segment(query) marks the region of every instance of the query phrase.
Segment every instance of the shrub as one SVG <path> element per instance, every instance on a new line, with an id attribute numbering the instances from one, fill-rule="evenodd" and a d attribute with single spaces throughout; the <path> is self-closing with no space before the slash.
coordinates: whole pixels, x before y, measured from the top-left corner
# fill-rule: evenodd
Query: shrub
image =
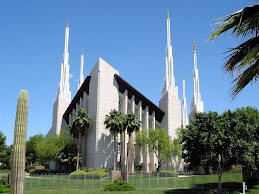
<path id="1" fill-rule="evenodd" d="M 159 172 L 159 176 L 166 177 L 164 176 L 171 177 L 178 177 L 179 175 L 179 173 L 175 171 L 169 170 L 162 170 L 160 171 Z"/>
<path id="2" fill-rule="evenodd" d="M 99 170 L 98 171 L 106 172 L 106 169 L 101 167 L 97 169 Z"/>
<path id="3" fill-rule="evenodd" d="M 29 171 L 30 176 L 34 175 L 38 175 L 45 174 L 53 173 L 54 172 L 50 169 L 45 169 L 37 170 L 33 169 Z"/>
<path id="4" fill-rule="evenodd" d="M 137 171 L 141 171 L 142 169 L 142 165 L 137 165 L 135 166 L 136 170 Z"/>
<path id="5" fill-rule="evenodd" d="M 85 175 L 87 173 L 83 170 L 77 170 L 79 171 L 75 171 L 71 173 L 69 174 L 71 175 Z"/>
<path id="6" fill-rule="evenodd" d="M 40 164 L 33 164 L 28 167 L 39 166 L 44 166 Z"/>
<path id="7" fill-rule="evenodd" d="M 119 177 L 119 178 L 114 181 L 111 183 L 105 186 L 104 191 L 128 191 L 135 190 L 135 187 L 134 187 L 128 183 L 127 183 Z"/>
<path id="8" fill-rule="evenodd" d="M 94 179 L 100 179 L 106 177 L 108 177 L 108 173 L 107 172 L 103 172 L 103 171 L 98 170 L 96 171 L 86 172 L 86 176 L 87 175 L 93 178 Z"/>
<path id="9" fill-rule="evenodd" d="M 95 169 L 93 168 L 89 168 L 88 171 L 89 172 L 95 171 Z"/>
<path id="10" fill-rule="evenodd" d="M 10 185 L 8 184 L 6 185 L 1 185 L 0 188 L 0 193 L 4 193 L 8 192 L 9 194 L 10 190 Z"/>
<path id="11" fill-rule="evenodd" d="M 84 179 L 84 175 L 86 175 L 86 172 L 83 170 L 77 170 L 79 171 L 75 171 L 71 173 L 70 174 L 70 178 L 73 179 Z"/>
<path id="12" fill-rule="evenodd" d="M 7 176 L 3 176 L 0 180 L 0 186 L 3 185 L 7 185 L 8 183 L 8 177 Z"/>

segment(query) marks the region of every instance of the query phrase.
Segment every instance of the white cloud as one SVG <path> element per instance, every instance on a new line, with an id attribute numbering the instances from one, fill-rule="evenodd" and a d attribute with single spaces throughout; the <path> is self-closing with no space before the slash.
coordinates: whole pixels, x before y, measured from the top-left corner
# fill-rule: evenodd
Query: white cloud
<path id="1" fill-rule="evenodd" d="M 74 74 L 70 73 L 69 76 L 69 78 L 73 78 L 74 76 Z"/>

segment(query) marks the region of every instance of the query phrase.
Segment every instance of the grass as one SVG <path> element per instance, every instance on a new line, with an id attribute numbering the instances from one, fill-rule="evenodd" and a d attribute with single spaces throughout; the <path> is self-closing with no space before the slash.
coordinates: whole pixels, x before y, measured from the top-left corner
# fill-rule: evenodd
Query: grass
<path id="1" fill-rule="evenodd" d="M 163 189 L 170 188 L 217 188 L 218 179 L 217 175 L 205 175 L 201 176 L 181 177 L 160 177 L 149 175 L 135 174 L 137 175 L 130 175 L 128 182 L 136 188 L 159 188 Z M 67 175 L 60 176 L 47 175 L 43 175 L 43 176 L 28 178 L 25 179 L 25 190 L 62 190 L 85 189 L 101 189 L 111 181 L 108 177 L 101 179 L 94 179 L 90 176 L 86 175 L 87 179 L 72 179 Z M 242 174 L 234 173 L 232 174 L 225 174 L 222 178 L 223 188 L 233 188 L 240 189 L 242 180 Z"/>
<path id="2" fill-rule="evenodd" d="M 141 193 L 148 194 L 210 194 L 215 193 L 216 190 L 214 189 L 176 189 L 172 190 L 166 189 L 137 189 L 139 190 L 131 191 L 127 191 L 121 192 L 119 193 L 132 194 L 143 194 Z M 85 191 L 79 190 L 71 190 L 69 191 L 37 191 L 37 194 L 66 194 L 87 193 L 100 194 L 111 193 L 101 190 L 83 190 Z M 225 190 L 227 189 L 223 190 L 227 194 L 239 194 L 243 192 L 240 190 Z M 259 189 L 252 189 L 247 192 L 247 193 L 252 194 L 258 194 Z M 28 194 L 33 194 L 36 192 L 34 191 L 26 191 L 23 193 Z M 118 193 L 116 190 L 115 193 Z"/>
<path id="3" fill-rule="evenodd" d="M 11 172 L 11 170 L 7 169 L 1 169 L 0 172 L 0 174 L 10 174 Z"/>

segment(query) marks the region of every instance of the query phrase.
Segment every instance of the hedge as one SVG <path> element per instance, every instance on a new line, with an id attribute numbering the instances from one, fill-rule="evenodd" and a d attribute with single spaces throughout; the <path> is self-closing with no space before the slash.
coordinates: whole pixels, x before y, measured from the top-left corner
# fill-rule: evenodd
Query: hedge
<path id="1" fill-rule="evenodd" d="M 88 178 L 92 179 L 90 178 L 96 179 L 100 179 L 106 177 L 108 177 L 108 173 L 106 172 L 104 172 L 100 170 L 88 172 L 86 172 L 83 170 L 78 170 L 80 171 L 75 171 L 70 174 L 70 177 L 73 179 L 84 179 L 84 177 L 90 179 Z"/>
<path id="2" fill-rule="evenodd" d="M 47 174 L 52 173 L 54 172 L 50 169 L 43 169 L 39 170 L 33 169 L 29 171 L 29 173 L 32 177 L 32 175 L 36 175 Z"/>

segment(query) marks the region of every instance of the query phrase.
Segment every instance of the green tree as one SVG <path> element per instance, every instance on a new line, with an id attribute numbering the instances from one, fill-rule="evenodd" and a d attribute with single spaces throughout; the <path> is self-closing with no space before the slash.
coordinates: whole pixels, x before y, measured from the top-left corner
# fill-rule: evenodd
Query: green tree
<path id="1" fill-rule="evenodd" d="M 71 138 L 72 140 L 67 142 L 67 143 L 63 148 L 58 154 L 57 157 L 57 161 L 61 166 L 63 165 L 67 166 L 69 172 L 70 172 L 74 171 L 77 164 L 77 148 L 76 144 L 75 144 L 73 139 Z M 81 161 L 81 156 L 80 159 Z"/>
<path id="2" fill-rule="evenodd" d="M 40 134 L 35 135 L 29 138 L 29 139 L 26 143 L 26 164 L 27 166 L 32 164 L 39 163 L 39 158 L 37 154 L 36 149 L 37 144 L 44 140 L 44 138 L 43 134 L 40 133 Z"/>
<path id="3" fill-rule="evenodd" d="M 69 130 L 72 135 L 76 140 L 77 138 L 77 165 L 76 170 L 79 170 L 79 155 L 80 145 L 81 137 L 85 136 L 86 134 L 86 132 L 89 127 L 91 123 L 91 119 L 89 114 L 87 113 L 85 109 L 81 108 L 75 114 L 76 117 L 74 118 L 69 126 Z"/>
<path id="4" fill-rule="evenodd" d="M 53 134 L 39 143 L 37 145 L 35 149 L 36 149 L 37 156 L 38 156 L 41 163 L 52 160 L 53 161 L 59 162 L 58 159 L 58 157 L 64 148 L 69 144 L 70 144 L 74 143 L 74 139 L 71 137 L 67 131 L 61 131 L 60 135 Z"/>
<path id="5" fill-rule="evenodd" d="M 6 143 L 6 137 L 0 130 L 0 169 L 10 169 L 11 167 L 11 158 L 12 148 L 12 144 L 11 146 L 7 146 Z"/>
<path id="6" fill-rule="evenodd" d="M 226 62 L 223 67 L 223 70 L 228 73 L 235 77 L 233 81 L 234 85 L 231 90 L 231 94 L 234 99 L 249 83 L 256 82 L 258 78 L 259 74 L 259 59 L 258 61 L 259 53 L 259 27 L 259 5 L 253 5 L 245 8 L 241 10 L 226 16 L 222 17 L 218 23 L 215 23 L 219 25 L 214 29 L 214 31 L 209 37 L 210 40 L 214 39 L 218 36 L 228 31 L 231 31 L 231 34 L 235 37 L 241 37 L 246 41 L 235 48 L 231 48 L 226 53 L 230 53 L 228 57 Z"/>
<path id="7" fill-rule="evenodd" d="M 106 129 L 109 129 L 112 136 L 113 136 L 114 140 L 114 162 L 113 169 L 116 170 L 117 156 L 116 148 L 117 144 L 117 140 L 116 140 L 118 133 L 121 133 L 123 129 L 124 125 L 124 115 L 120 112 L 114 109 L 108 114 L 110 115 L 106 115 L 104 123 Z"/>
<path id="8" fill-rule="evenodd" d="M 167 161 L 171 160 L 174 156 L 179 156 L 180 151 L 177 146 L 176 148 L 177 143 L 178 142 L 174 140 L 172 141 L 170 136 L 168 135 L 167 134 L 165 130 L 161 128 L 161 129 L 154 130 L 156 129 L 150 129 L 147 131 L 142 130 L 137 132 L 136 135 L 136 144 L 140 146 L 141 147 L 148 146 L 149 150 L 153 150 L 158 160 L 158 163 L 157 170 L 159 170 L 163 164 Z"/>
<path id="9" fill-rule="evenodd" d="M 184 129 L 182 131 L 183 157 L 186 163 L 190 163 L 190 167 L 194 167 L 203 166 L 207 170 L 211 168 L 214 170 L 218 170 L 218 192 L 222 191 L 221 177 L 224 170 L 227 167 L 234 164 L 240 164 L 255 168 L 256 160 L 255 148 L 258 143 L 258 129 L 259 114 L 257 110 L 250 107 L 239 109 L 233 111 L 228 110 L 219 116 L 217 112 L 199 113 L 195 114 L 194 119 L 191 124 Z"/>
<path id="10" fill-rule="evenodd" d="M 127 130 L 127 132 L 129 136 L 129 140 L 128 147 L 129 145 L 128 159 L 130 160 L 129 163 L 129 171 L 131 172 L 133 170 L 132 167 L 132 150 L 133 136 L 133 132 L 135 132 L 139 131 L 141 124 L 141 120 L 140 122 L 138 116 L 130 111 L 126 116 L 124 126 Z"/>

